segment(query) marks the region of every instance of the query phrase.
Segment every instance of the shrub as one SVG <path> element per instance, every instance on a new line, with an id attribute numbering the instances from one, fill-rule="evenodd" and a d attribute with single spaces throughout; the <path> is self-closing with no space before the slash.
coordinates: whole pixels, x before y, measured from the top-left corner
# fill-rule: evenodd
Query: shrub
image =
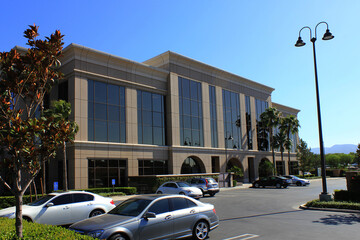
<path id="1" fill-rule="evenodd" d="M 24 239 L 33 240 L 47 240 L 52 239 L 63 240 L 67 239 L 80 240 L 89 240 L 93 239 L 92 237 L 81 235 L 75 232 L 58 226 L 46 225 L 35 223 L 23 221 L 23 233 Z M 17 239 L 15 229 L 15 219 L 0 218 L 0 239 L 3 240 Z"/>
<path id="2" fill-rule="evenodd" d="M 113 191 L 118 192 L 122 192 L 126 194 L 124 195 L 132 195 L 137 193 L 137 191 L 136 187 L 114 187 L 114 190 L 112 187 L 108 187 L 106 188 L 95 188 L 83 189 L 79 189 L 79 191 L 86 191 L 98 194 L 101 193 L 112 193 Z"/>
<path id="3" fill-rule="evenodd" d="M 233 180 L 233 187 L 236 187 L 237 185 L 237 181 L 235 180 Z"/>
<path id="4" fill-rule="evenodd" d="M 334 193 L 334 200 L 337 201 L 344 201 L 359 202 L 360 204 L 360 192 L 356 192 L 344 190 L 335 190 Z"/>
<path id="5" fill-rule="evenodd" d="M 326 202 L 324 201 L 320 201 L 317 199 L 304 204 L 308 207 L 325 208 L 330 208 L 345 209 L 360 210 L 360 203 L 349 202 L 339 201 L 330 201 Z"/>

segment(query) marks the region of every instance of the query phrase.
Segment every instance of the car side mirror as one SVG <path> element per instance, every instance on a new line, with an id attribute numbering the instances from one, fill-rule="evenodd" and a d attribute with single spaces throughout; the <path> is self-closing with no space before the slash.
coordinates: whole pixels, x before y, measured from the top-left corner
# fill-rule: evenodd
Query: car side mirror
<path id="1" fill-rule="evenodd" d="M 54 203 L 51 202 L 45 205 L 47 206 L 45 207 L 49 207 L 54 206 Z"/>
<path id="2" fill-rule="evenodd" d="M 147 220 L 147 219 L 152 218 L 156 218 L 156 214 L 153 212 L 146 212 L 143 217 L 143 218 Z"/>

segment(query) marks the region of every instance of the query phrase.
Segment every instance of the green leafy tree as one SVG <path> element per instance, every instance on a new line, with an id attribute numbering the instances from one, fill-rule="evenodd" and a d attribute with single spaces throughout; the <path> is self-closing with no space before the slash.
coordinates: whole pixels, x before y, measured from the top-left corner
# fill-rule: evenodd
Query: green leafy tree
<path id="1" fill-rule="evenodd" d="M 14 49 L 8 52 L 0 52 L 0 139 L 2 151 L 2 156 L 0 160 L 1 167 L 6 169 L 12 179 L 5 179 L 0 175 L 0 180 L 12 193 L 15 197 L 16 201 L 16 233 L 19 238 L 23 238 L 22 227 L 22 211 L 23 197 L 24 193 L 39 171 L 43 162 L 55 156 L 57 147 L 57 143 L 54 139 L 51 119 L 41 115 L 41 109 L 45 95 L 62 75 L 57 69 L 60 63 L 59 58 L 62 53 L 63 44 L 62 40 L 63 36 L 58 30 L 49 37 L 44 40 L 37 39 L 38 35 L 38 26 L 29 26 L 29 28 L 23 33 L 29 47 L 26 52 L 21 53 Z"/>
<path id="2" fill-rule="evenodd" d="M 267 177 L 272 175 L 274 171 L 274 167 L 272 163 L 270 161 L 266 160 L 262 160 L 259 165 L 259 177 Z"/>
<path id="3" fill-rule="evenodd" d="M 303 174 L 305 173 L 303 172 L 309 172 L 312 168 L 313 167 L 312 163 L 314 159 L 314 154 L 312 153 L 310 148 L 308 148 L 307 143 L 301 139 L 300 138 L 300 143 L 297 147 L 297 157 L 300 163 L 300 165 L 299 167 Z"/>
<path id="4" fill-rule="evenodd" d="M 340 156 L 337 154 L 326 154 L 325 158 L 326 160 L 327 165 L 331 168 L 335 168 L 336 169 L 340 168 L 340 164 L 341 160 Z"/>
<path id="5" fill-rule="evenodd" d="M 68 190 L 67 173 L 66 146 L 66 142 L 71 142 L 71 143 L 75 140 L 75 136 L 78 131 L 78 125 L 74 122 L 68 119 L 71 113 L 71 104 L 63 100 L 58 100 L 60 101 L 55 101 L 51 103 L 51 108 L 44 111 L 44 115 L 51 120 L 52 127 L 51 129 L 55 138 L 56 143 L 62 147 L 63 157 L 63 190 L 66 191 Z"/>
<path id="6" fill-rule="evenodd" d="M 359 167 L 360 165 L 360 145 L 359 143 L 356 151 L 356 161 L 358 164 Z"/>
<path id="7" fill-rule="evenodd" d="M 291 167 L 290 160 L 290 154 L 291 148 L 293 145 L 294 144 L 290 138 L 291 134 L 296 134 L 298 131 L 300 127 L 300 125 L 298 119 L 293 115 L 289 115 L 281 119 L 280 126 L 280 130 L 284 131 L 286 135 L 287 140 L 285 146 L 288 151 L 288 163 L 289 173 L 290 171 L 290 165 Z"/>
<path id="8" fill-rule="evenodd" d="M 271 149 L 272 153 L 273 163 L 274 167 L 274 171 L 276 171 L 275 151 L 274 150 L 273 144 L 274 138 L 273 130 L 279 125 L 281 113 L 275 108 L 269 107 L 271 108 L 267 108 L 260 116 L 260 123 L 259 125 L 263 126 L 269 134 L 270 144 Z"/>

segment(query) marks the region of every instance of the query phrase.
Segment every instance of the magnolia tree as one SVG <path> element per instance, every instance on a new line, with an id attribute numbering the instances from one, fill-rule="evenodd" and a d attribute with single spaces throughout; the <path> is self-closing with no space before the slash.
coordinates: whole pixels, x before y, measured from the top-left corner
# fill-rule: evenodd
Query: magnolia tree
<path id="1" fill-rule="evenodd" d="M 58 30 L 43 40 L 38 39 L 38 27 L 34 25 L 29 27 L 24 33 L 24 37 L 27 38 L 27 44 L 29 47 L 26 52 L 19 53 L 15 48 L 8 52 L 4 52 L 0 53 L 0 138 L 2 155 L 0 161 L 1 167 L 6 169 L 9 174 L 10 172 L 11 179 L 6 179 L 0 175 L 0 179 L 16 198 L 16 233 L 19 238 L 23 238 L 22 227 L 22 206 L 24 193 L 39 171 L 43 162 L 53 157 L 56 153 L 59 142 L 55 134 L 58 130 L 53 117 L 42 115 L 43 100 L 45 95 L 62 75 L 58 70 L 60 63 L 59 58 L 62 54 L 63 42 L 62 43 L 63 36 Z"/>

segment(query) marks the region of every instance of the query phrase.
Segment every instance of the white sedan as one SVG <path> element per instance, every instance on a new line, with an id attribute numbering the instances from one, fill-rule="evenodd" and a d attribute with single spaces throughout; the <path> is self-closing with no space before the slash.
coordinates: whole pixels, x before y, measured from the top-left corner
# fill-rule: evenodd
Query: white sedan
<path id="1" fill-rule="evenodd" d="M 192 187 L 185 182 L 166 182 L 159 187 L 156 192 L 158 194 L 177 194 L 186 195 L 194 198 L 197 199 L 201 198 L 203 196 L 202 192 L 199 188 L 195 187 Z"/>
<path id="2" fill-rule="evenodd" d="M 51 193 L 31 203 L 22 206 L 22 213 L 25 220 L 43 224 L 58 225 L 68 225 L 84 219 L 102 214 L 107 212 L 114 208 L 115 204 L 111 198 L 103 197 L 99 195 L 83 191 L 68 191 L 70 192 L 56 193 Z M 10 207 L 5 209 L 0 210 L 0 217 L 15 218 L 15 207 Z"/>

